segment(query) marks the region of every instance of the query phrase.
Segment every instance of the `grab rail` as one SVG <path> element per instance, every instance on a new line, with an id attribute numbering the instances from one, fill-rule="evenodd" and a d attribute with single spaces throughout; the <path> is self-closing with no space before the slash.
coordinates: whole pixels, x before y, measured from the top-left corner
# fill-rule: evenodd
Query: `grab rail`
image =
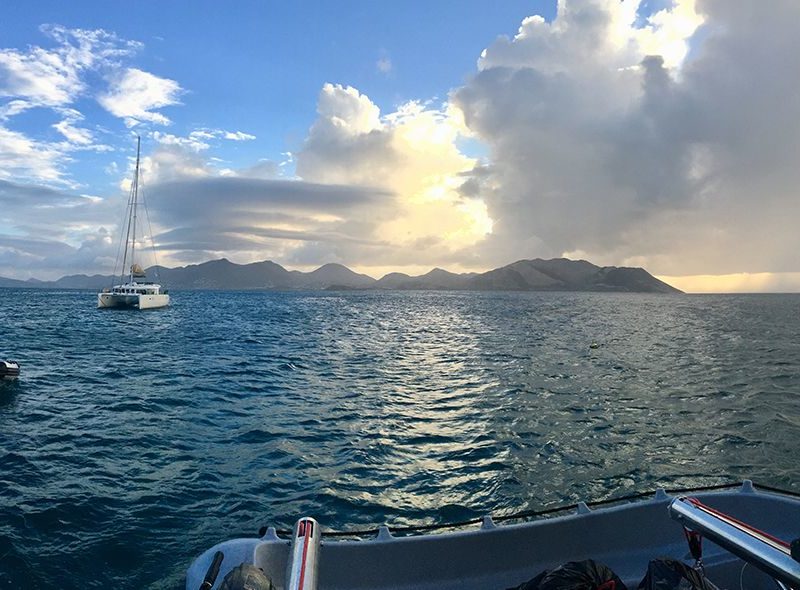
<path id="1" fill-rule="evenodd" d="M 674 498 L 669 507 L 670 516 L 691 530 L 699 533 L 736 556 L 755 566 L 777 580 L 795 587 L 800 586 L 800 564 L 792 558 L 788 544 L 735 519 L 706 506 L 694 499 L 685 497 Z"/>

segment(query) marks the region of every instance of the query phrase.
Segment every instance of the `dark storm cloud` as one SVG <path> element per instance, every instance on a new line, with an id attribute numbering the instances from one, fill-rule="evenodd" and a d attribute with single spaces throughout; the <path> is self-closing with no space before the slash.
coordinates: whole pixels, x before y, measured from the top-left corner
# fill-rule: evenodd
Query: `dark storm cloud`
<path id="1" fill-rule="evenodd" d="M 104 231 L 93 235 L 87 235 L 77 248 L 63 241 L 31 238 L 24 238 L 0 235 L 0 267 L 25 270 L 21 273 L 8 273 L 20 278 L 55 278 L 75 272 L 88 271 L 92 273 L 110 272 L 113 266 L 116 245 L 111 243 Z"/>
<path id="2" fill-rule="evenodd" d="M 326 185 L 297 181 L 226 177 L 205 178 L 168 182 L 150 187 L 150 207 L 159 214 L 160 222 L 167 224 L 182 224 L 192 221 L 212 220 L 227 225 L 235 220 L 248 219 L 258 222 L 261 215 L 267 219 L 276 212 L 315 213 L 342 213 L 357 208 L 377 206 L 383 193 L 377 190 L 346 186 Z"/>
<path id="3" fill-rule="evenodd" d="M 148 200 L 152 218 L 159 221 L 154 236 L 159 250 L 170 254 L 173 260 L 192 261 L 231 255 L 238 259 L 275 259 L 287 261 L 291 252 L 299 248 L 322 248 L 330 258 L 340 246 L 353 247 L 371 244 L 370 235 L 376 219 L 382 218 L 389 193 L 379 189 L 297 181 L 230 176 L 226 177 L 205 177 L 165 182 L 148 187 Z M 362 235 L 352 232 L 353 218 L 365 219 Z"/>
<path id="4" fill-rule="evenodd" d="M 113 266 L 116 246 L 103 225 L 113 226 L 113 220 L 121 215 L 124 199 L 100 199 L 83 196 L 45 186 L 21 184 L 0 180 L 0 275 L 16 278 L 57 278 L 63 275 L 78 272 L 105 272 Z"/>

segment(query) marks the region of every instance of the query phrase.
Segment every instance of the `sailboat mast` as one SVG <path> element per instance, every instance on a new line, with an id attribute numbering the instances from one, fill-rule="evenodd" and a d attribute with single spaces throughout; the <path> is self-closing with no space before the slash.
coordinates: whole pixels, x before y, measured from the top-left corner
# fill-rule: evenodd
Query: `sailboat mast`
<path id="1" fill-rule="evenodd" d="M 134 178 L 133 183 L 132 222 L 131 262 L 130 273 L 130 282 L 133 283 L 133 270 L 135 263 L 136 224 L 137 220 L 138 182 L 139 177 L 140 155 L 140 136 L 137 136 L 137 154 Z"/>

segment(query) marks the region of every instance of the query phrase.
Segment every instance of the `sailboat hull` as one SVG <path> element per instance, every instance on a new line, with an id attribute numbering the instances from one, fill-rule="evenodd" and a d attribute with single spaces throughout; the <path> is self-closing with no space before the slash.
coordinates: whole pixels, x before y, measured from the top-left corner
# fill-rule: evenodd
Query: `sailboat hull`
<path id="1" fill-rule="evenodd" d="M 164 307 L 169 304 L 169 294 L 158 294 L 156 295 L 139 295 L 139 300 L 138 309 L 146 309 Z"/>
<path id="2" fill-rule="evenodd" d="M 98 308 L 117 308 L 140 309 L 150 309 L 169 306 L 169 294 L 128 294 L 106 293 L 98 293 Z"/>

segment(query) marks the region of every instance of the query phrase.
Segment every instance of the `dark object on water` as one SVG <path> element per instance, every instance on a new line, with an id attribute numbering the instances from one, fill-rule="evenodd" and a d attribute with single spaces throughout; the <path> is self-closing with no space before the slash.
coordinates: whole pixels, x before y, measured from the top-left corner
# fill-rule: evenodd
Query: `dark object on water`
<path id="1" fill-rule="evenodd" d="M 199 588 L 199 590 L 211 590 L 219 574 L 220 567 L 224 559 L 224 555 L 221 551 L 217 551 L 214 555 L 212 562 L 207 571 L 202 584 Z"/>
<path id="2" fill-rule="evenodd" d="M 225 577 L 218 590 L 275 590 L 270 578 L 265 575 L 261 569 L 251 564 L 244 563 L 231 570 Z"/>
<path id="3" fill-rule="evenodd" d="M 638 590 L 718 590 L 717 586 L 710 583 L 700 572 L 681 562 L 673 559 L 664 558 L 651 561 L 648 565 L 647 573 L 638 586 Z"/>
<path id="4" fill-rule="evenodd" d="M 585 560 L 568 562 L 552 570 L 543 572 L 531 580 L 519 586 L 514 590 L 627 590 L 621 579 L 609 568 L 603 564 L 590 559 Z"/>
<path id="5" fill-rule="evenodd" d="M 0 361 L 0 380 L 4 379 L 9 380 L 15 379 L 19 376 L 20 372 L 19 363 L 12 361 Z"/>

